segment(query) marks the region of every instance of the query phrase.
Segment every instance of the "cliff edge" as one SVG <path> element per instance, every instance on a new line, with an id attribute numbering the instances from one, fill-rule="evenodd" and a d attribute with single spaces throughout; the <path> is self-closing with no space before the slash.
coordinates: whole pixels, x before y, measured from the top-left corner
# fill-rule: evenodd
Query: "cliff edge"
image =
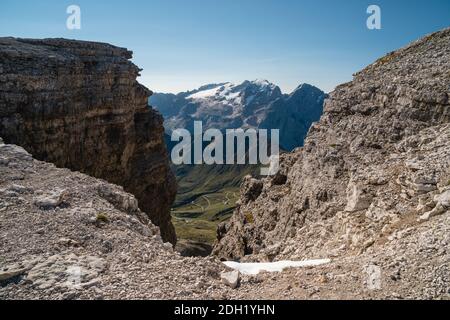
<path id="1" fill-rule="evenodd" d="M 6 38 L 0 38 L 0 134 L 7 143 L 22 146 L 37 159 L 54 163 L 58 166 L 85 173 L 124 187 L 126 191 L 135 195 L 139 202 L 139 206 L 161 230 L 162 239 L 175 244 L 176 238 L 170 215 L 170 208 L 176 193 L 176 183 L 170 168 L 163 136 L 163 120 L 160 114 L 147 106 L 150 91 L 136 81 L 140 70 L 131 62 L 132 52 L 108 44 L 60 39 L 45 39 L 41 40 Z"/>

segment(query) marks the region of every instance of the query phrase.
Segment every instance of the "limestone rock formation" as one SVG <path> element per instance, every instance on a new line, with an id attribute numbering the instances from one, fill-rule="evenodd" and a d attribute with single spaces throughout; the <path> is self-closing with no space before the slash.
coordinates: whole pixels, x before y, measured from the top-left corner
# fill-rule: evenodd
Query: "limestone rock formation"
<path id="1" fill-rule="evenodd" d="M 250 259 L 317 258 L 336 257 L 380 249 L 399 234 L 414 234 L 414 228 L 433 217 L 449 213 L 448 198 L 450 181 L 450 28 L 428 36 L 382 58 L 355 75 L 353 81 L 337 87 L 325 104 L 324 116 L 310 129 L 304 148 L 282 156 L 281 169 L 277 176 L 260 181 L 248 179 L 244 182 L 240 204 L 230 222 L 220 226 L 214 253 L 224 259 Z M 412 260 L 418 259 L 424 253 L 414 246 L 410 248 Z M 431 223 L 430 228 L 449 228 Z"/>
<path id="2" fill-rule="evenodd" d="M 94 176 L 122 186 L 138 199 L 140 209 L 148 214 L 154 224 L 160 226 L 163 239 L 175 243 L 176 237 L 170 218 L 170 208 L 176 193 L 175 180 L 170 170 L 163 135 L 163 119 L 157 111 L 148 108 L 147 101 L 151 92 L 136 81 L 140 70 L 130 60 L 133 52 L 106 44 L 58 39 L 33 40 L 29 39 L 0 38 L 0 134 L 6 142 L 22 146 L 37 159 L 51 162 L 57 165 Z"/>

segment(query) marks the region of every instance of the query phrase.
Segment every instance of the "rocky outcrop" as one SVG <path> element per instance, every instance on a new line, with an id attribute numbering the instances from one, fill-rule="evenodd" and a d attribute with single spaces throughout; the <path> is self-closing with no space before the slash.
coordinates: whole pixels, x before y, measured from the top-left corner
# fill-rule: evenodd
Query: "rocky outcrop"
<path id="1" fill-rule="evenodd" d="M 106 44 L 58 39 L 31 40 L 27 39 L 0 38 L 0 134 L 6 142 L 22 146 L 37 159 L 51 162 L 59 166 L 82 172 L 122 186 L 138 199 L 140 209 L 148 214 L 152 221 L 160 227 L 163 239 L 175 243 L 176 237 L 170 216 L 170 208 L 176 192 L 175 180 L 170 170 L 163 135 L 163 120 L 159 113 L 147 107 L 147 101 L 151 92 L 136 81 L 140 70 L 130 60 L 133 52 Z"/>
<path id="2" fill-rule="evenodd" d="M 277 176 L 259 181 L 249 178 L 244 182 L 240 204 L 230 222 L 219 226 L 218 241 L 214 249 L 215 254 L 226 259 L 240 259 L 267 260 L 286 258 L 310 258 L 337 257 L 390 247 L 388 243 L 412 234 L 418 225 L 436 216 L 449 213 L 448 194 L 450 187 L 450 28 L 426 37 L 382 58 L 355 75 L 353 81 L 337 87 L 325 104 L 324 116 L 310 129 L 304 148 L 282 156 L 281 169 Z M 424 252 L 416 246 L 410 246 L 410 257 L 417 263 L 416 268 L 427 259 L 438 259 L 437 256 L 424 256 Z M 441 262 L 448 258 L 448 252 L 441 253 L 442 246 L 436 245 L 435 250 L 440 253 Z M 429 238 L 417 245 L 438 241 Z M 428 228 L 445 228 L 449 227 L 433 224 Z M 404 247 L 396 254 L 401 255 L 407 251 Z M 434 239 L 432 230 L 426 234 Z"/>

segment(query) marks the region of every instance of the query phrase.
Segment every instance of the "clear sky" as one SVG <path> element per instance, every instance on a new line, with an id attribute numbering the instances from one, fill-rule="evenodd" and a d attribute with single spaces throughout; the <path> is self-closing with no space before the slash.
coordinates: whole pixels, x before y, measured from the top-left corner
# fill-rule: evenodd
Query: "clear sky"
<path id="1" fill-rule="evenodd" d="M 0 36 L 28 37 L 32 38 L 59 37 L 107 42 L 134 50 L 134 63 L 144 69 L 140 81 L 154 91 L 163 92 L 177 92 L 195 88 L 204 84 L 230 81 L 238 83 L 244 80 L 266 79 L 280 86 L 284 92 L 289 92 L 303 82 L 310 83 L 330 92 L 337 84 L 351 80 L 352 74 L 386 53 L 394 50 L 428 33 L 450 26 L 450 0 L 227 0 L 56 0 L 0 0 Z M 370 30 L 366 28 L 367 7 L 372 4 L 380 5 L 382 15 L 382 30 Z M 67 7 L 73 3 L 81 7 L 81 30 L 70 30 L 66 29 Z"/>

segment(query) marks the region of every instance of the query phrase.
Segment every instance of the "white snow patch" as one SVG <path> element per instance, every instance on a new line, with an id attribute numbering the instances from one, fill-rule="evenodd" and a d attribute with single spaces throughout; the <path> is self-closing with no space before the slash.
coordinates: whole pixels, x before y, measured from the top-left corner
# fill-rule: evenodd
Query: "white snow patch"
<path id="1" fill-rule="evenodd" d="M 234 89 L 235 85 L 231 83 L 224 83 L 226 84 L 216 86 L 216 87 L 207 90 L 203 90 L 193 94 L 187 97 L 187 99 L 199 100 L 210 99 L 216 99 L 233 100 L 235 99 L 239 96 L 240 92 L 235 93 L 231 92 Z"/>
<path id="2" fill-rule="evenodd" d="M 231 101 L 236 99 L 240 96 L 241 92 L 238 91 L 233 93 L 228 91 L 224 95 L 226 100 Z"/>
<path id="3" fill-rule="evenodd" d="M 257 85 L 264 86 L 270 85 L 270 82 L 268 80 L 262 79 L 257 79 L 251 82 L 255 84 Z"/>
<path id="4" fill-rule="evenodd" d="M 191 95 L 186 98 L 188 99 L 203 99 L 210 98 L 216 96 L 216 95 L 221 87 L 219 86 L 208 90 L 204 90 Z"/>
<path id="5" fill-rule="evenodd" d="M 296 261 L 283 261 L 268 263 L 249 263 L 227 262 L 223 263 L 228 267 L 239 271 L 243 274 L 250 275 L 258 275 L 261 271 L 272 272 L 281 272 L 285 269 L 290 267 L 295 268 L 308 267 L 317 266 L 330 263 L 332 261 L 329 259 L 322 259 L 318 260 Z"/>
<path id="6" fill-rule="evenodd" d="M 276 87 L 275 85 L 266 80 L 262 79 L 257 79 L 251 82 L 251 83 L 255 85 L 260 87 L 261 89 L 259 90 L 263 91 L 267 89 L 268 87 L 270 90 L 274 90 Z"/>

